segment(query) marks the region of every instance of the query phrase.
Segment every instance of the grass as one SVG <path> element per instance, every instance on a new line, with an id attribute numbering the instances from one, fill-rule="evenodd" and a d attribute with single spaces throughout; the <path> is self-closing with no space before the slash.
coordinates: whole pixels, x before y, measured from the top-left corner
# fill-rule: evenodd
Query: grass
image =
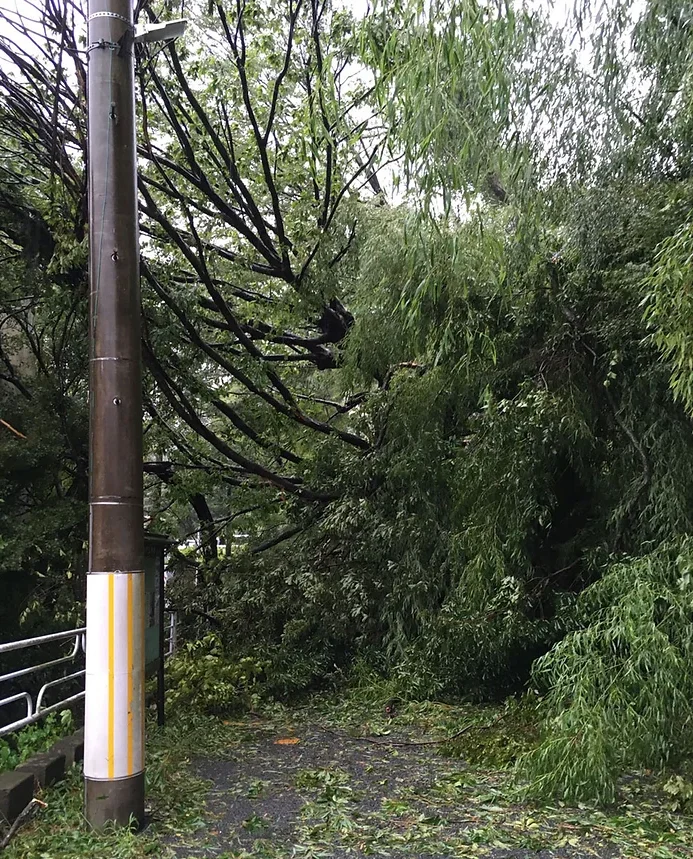
<path id="1" fill-rule="evenodd" d="M 222 754 L 229 737 L 229 729 L 217 720 L 199 718 L 186 723 L 174 723 L 164 731 L 152 726 L 148 733 L 147 780 L 147 801 L 148 823 L 142 832 L 114 827 L 100 833 L 92 829 L 83 816 L 83 780 L 81 768 L 74 767 L 64 781 L 41 796 L 46 805 L 14 838 L 3 855 L 3 859 L 139 859 L 143 857 L 166 855 L 162 841 L 167 837 L 190 832 L 204 826 L 204 799 L 209 785 L 190 771 L 189 760 L 193 754 Z"/>

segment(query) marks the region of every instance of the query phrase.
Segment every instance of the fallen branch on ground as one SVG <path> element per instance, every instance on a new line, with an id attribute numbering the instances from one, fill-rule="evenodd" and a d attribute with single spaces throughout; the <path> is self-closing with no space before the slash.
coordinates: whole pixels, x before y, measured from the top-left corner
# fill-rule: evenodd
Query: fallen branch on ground
<path id="1" fill-rule="evenodd" d="M 28 821 L 34 814 L 38 807 L 46 808 L 46 804 L 37 798 L 33 798 L 16 819 L 0 842 L 0 852 L 4 851 L 9 844 L 11 840 L 22 825 Z"/>
<path id="2" fill-rule="evenodd" d="M 435 740 L 415 741 L 405 741 L 379 740 L 368 737 L 354 737 L 324 728 L 322 730 L 345 739 L 369 743 L 373 745 L 397 747 L 414 747 L 435 745 L 439 745 L 450 742 L 457 739 L 472 729 L 477 727 L 481 730 L 489 730 L 508 715 L 502 712 L 490 722 L 484 725 L 480 725 L 475 722 L 469 723 L 465 726 L 455 733 L 447 737 Z"/>

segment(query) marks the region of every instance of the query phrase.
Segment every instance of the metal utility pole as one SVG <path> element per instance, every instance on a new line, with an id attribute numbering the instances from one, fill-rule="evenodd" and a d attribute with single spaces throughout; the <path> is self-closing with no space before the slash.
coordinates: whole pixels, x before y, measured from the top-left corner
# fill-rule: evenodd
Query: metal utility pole
<path id="1" fill-rule="evenodd" d="M 132 820 L 144 822 L 144 560 L 139 259 L 134 90 L 134 27 L 131 0 L 88 0 L 88 135 L 90 275 L 90 482 L 89 563 L 87 582 L 87 634 L 84 773 L 86 818 L 95 828 L 109 822 L 127 824 Z"/>
<path id="2" fill-rule="evenodd" d="M 184 33 L 186 22 L 182 19 L 152 25 L 135 34 L 132 0 L 88 0 L 88 138 L 90 278 L 90 500 L 85 721 L 85 814 L 94 827 L 144 821 L 144 700 L 145 586 L 144 561 L 139 257 L 134 84 L 134 42 L 170 41 Z"/>

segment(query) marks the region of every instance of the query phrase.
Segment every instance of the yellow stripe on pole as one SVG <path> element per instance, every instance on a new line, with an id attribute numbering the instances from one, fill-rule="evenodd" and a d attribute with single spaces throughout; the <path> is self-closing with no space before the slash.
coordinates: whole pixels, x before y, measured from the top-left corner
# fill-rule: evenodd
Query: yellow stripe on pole
<path id="1" fill-rule="evenodd" d="M 128 575 L 127 580 L 127 663 L 130 674 L 130 682 L 128 692 L 127 731 L 127 769 L 130 774 L 134 773 L 133 758 L 133 739 L 134 717 L 134 695 L 133 680 L 134 676 L 133 649 L 134 621 L 133 613 L 134 609 L 133 592 L 133 577 Z"/>
<path id="2" fill-rule="evenodd" d="M 108 762 L 108 775 L 110 779 L 114 778 L 115 768 L 115 579 L 114 575 L 108 575 L 108 582 L 108 752 L 107 756 Z"/>

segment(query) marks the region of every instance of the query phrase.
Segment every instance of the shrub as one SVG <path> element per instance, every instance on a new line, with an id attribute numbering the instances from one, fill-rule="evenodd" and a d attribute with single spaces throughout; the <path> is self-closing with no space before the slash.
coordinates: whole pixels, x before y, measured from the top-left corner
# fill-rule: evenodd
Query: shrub
<path id="1" fill-rule="evenodd" d="M 167 705 L 175 711 L 184 711 L 187 707 L 211 715 L 224 715 L 250 706 L 253 691 L 265 672 L 265 664 L 250 657 L 234 661 L 226 656 L 220 638 L 214 634 L 209 634 L 200 640 L 186 644 L 184 650 L 167 664 Z"/>
<path id="2" fill-rule="evenodd" d="M 57 713 L 50 713 L 43 721 L 28 726 L 5 739 L 0 739 L 0 772 L 12 769 L 35 753 L 46 751 L 59 739 L 69 734 L 74 728 L 74 716 L 68 708 Z"/>
<path id="3" fill-rule="evenodd" d="M 521 761 L 522 771 L 528 776 L 530 793 L 571 801 L 594 800 L 607 804 L 615 800 L 617 776 L 628 767 L 660 768 L 689 753 L 693 720 L 693 561 L 693 539 L 686 538 L 677 544 L 663 545 L 648 555 L 615 564 L 601 580 L 586 590 L 579 600 L 584 627 L 570 634 L 535 664 L 534 681 L 547 688 L 544 742 Z"/>

